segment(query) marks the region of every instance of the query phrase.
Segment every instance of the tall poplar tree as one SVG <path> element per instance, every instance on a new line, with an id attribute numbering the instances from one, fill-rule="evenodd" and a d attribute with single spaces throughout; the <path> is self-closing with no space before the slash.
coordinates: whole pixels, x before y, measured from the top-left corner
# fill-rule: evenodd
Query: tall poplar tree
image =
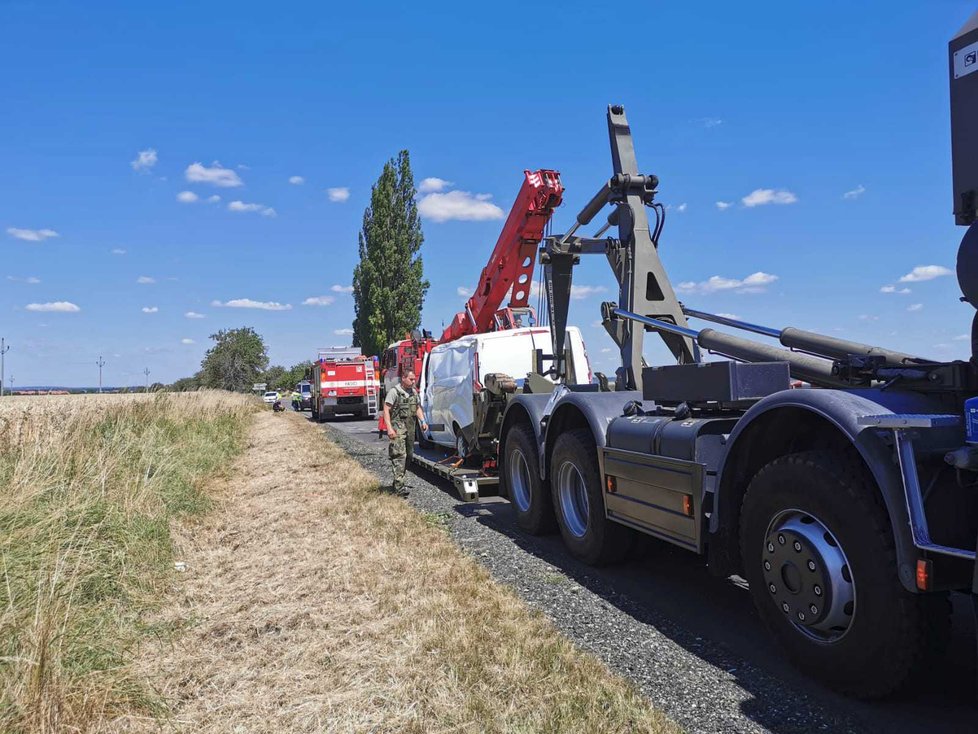
<path id="1" fill-rule="evenodd" d="M 420 253 L 423 237 L 415 197 L 415 189 L 408 151 L 402 150 L 396 158 L 385 163 L 382 173 L 372 189 L 370 206 L 365 209 L 362 228 L 359 234 L 359 263 L 354 270 L 353 291 L 356 317 L 353 323 L 355 344 L 361 347 L 365 355 L 379 354 L 392 342 L 403 338 L 405 333 L 419 327 L 423 302 L 430 283 L 423 278 L 423 265 Z"/>

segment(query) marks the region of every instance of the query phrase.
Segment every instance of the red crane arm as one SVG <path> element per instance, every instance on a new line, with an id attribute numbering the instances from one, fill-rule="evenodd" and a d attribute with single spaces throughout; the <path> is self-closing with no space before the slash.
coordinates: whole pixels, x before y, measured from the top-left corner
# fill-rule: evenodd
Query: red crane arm
<path id="1" fill-rule="evenodd" d="M 487 264 L 481 274 L 477 288 L 466 304 L 465 310 L 456 315 L 441 337 L 442 342 L 453 340 L 468 334 L 492 331 L 495 313 L 501 306 L 508 292 L 513 291 L 507 308 L 527 308 L 535 263 L 536 247 L 543 238 L 544 230 L 555 209 L 561 204 L 563 190 L 558 171 L 539 170 L 535 172 L 525 171 L 523 183 Z"/>

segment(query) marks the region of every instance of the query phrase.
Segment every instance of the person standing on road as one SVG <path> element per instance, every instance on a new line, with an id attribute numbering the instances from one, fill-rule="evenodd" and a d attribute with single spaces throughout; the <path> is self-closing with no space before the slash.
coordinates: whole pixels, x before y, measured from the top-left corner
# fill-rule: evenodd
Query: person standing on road
<path id="1" fill-rule="evenodd" d="M 407 369 L 402 373 L 400 382 L 388 391 L 384 403 L 384 419 L 389 440 L 389 456 L 393 475 L 392 490 L 400 496 L 407 496 L 408 492 L 404 484 L 404 478 L 407 462 L 413 454 L 413 448 L 415 433 L 415 420 L 420 424 L 422 431 L 427 431 L 427 425 L 424 414 L 420 406 L 418 392 L 415 386 L 416 376 L 413 370 Z"/>

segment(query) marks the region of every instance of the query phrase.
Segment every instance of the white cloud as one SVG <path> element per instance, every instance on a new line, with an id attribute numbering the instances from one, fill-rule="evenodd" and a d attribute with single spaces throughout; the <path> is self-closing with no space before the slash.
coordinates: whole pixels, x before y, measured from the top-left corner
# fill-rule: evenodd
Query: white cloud
<path id="1" fill-rule="evenodd" d="M 717 314 L 718 316 L 730 319 L 739 320 L 740 320 L 740 316 L 730 313 L 722 313 L 722 312 Z"/>
<path id="2" fill-rule="evenodd" d="M 189 319 L 202 319 L 206 316 L 203 314 L 192 311 L 189 311 L 184 314 L 184 316 Z"/>
<path id="3" fill-rule="evenodd" d="M 747 207 L 753 207 L 762 205 L 773 204 L 783 205 L 796 203 L 798 200 L 795 194 L 787 190 L 757 189 L 741 199 L 742 203 Z"/>
<path id="4" fill-rule="evenodd" d="M 868 321 L 878 321 L 879 317 L 875 315 L 863 314 L 858 315 L 859 320 Z"/>
<path id="5" fill-rule="evenodd" d="M 595 295 L 607 292 L 607 288 L 603 286 L 575 285 L 572 284 L 571 289 L 571 298 L 574 300 L 583 300 Z"/>
<path id="6" fill-rule="evenodd" d="M 922 310 L 924 307 L 924 305 L 920 303 L 909 305 L 906 311 L 911 312 L 916 312 Z"/>
<path id="7" fill-rule="evenodd" d="M 148 306 L 146 307 L 142 307 L 141 311 L 148 314 L 157 313 L 159 309 L 155 306 Z"/>
<path id="8" fill-rule="evenodd" d="M 718 276 L 711 276 L 708 280 L 701 282 L 688 281 L 679 283 L 676 287 L 676 291 L 682 293 L 697 293 L 706 294 L 724 291 L 733 291 L 739 293 L 756 293 L 763 292 L 767 286 L 778 280 L 778 276 L 759 271 L 750 275 L 743 279 L 737 279 Z"/>
<path id="9" fill-rule="evenodd" d="M 43 229 L 37 230 L 9 227 L 6 231 L 11 236 L 21 240 L 33 242 L 40 242 L 46 239 L 60 236 L 57 232 L 51 229 Z"/>
<path id="10" fill-rule="evenodd" d="M 233 299 L 226 302 L 222 302 L 218 300 L 212 301 L 211 305 L 216 307 L 245 308 L 275 311 L 292 310 L 291 304 L 284 304 L 276 302 L 263 302 L 250 299 Z"/>
<path id="11" fill-rule="evenodd" d="M 608 347 L 605 347 L 600 350 L 601 353 L 610 353 L 613 351 L 615 351 Z"/>
<path id="12" fill-rule="evenodd" d="M 193 192 L 189 191 L 182 191 L 177 194 L 176 198 L 178 202 L 185 203 L 193 203 L 198 201 L 199 199 L 198 195 Z"/>
<path id="13" fill-rule="evenodd" d="M 288 178 L 288 182 L 293 185 L 301 185 L 305 183 L 305 179 L 301 176 L 295 175 Z"/>
<path id="14" fill-rule="evenodd" d="M 37 284 L 42 283 L 40 279 L 34 276 L 22 277 L 11 276 L 7 276 L 7 280 L 14 282 L 22 282 L 28 284 Z"/>
<path id="15" fill-rule="evenodd" d="M 457 289 L 457 294 L 458 296 L 467 298 L 471 296 L 473 292 L 470 288 L 459 286 Z"/>
<path id="16" fill-rule="evenodd" d="M 729 208 L 733 205 L 732 202 L 718 201 L 715 204 L 718 210 L 723 211 Z"/>
<path id="17" fill-rule="evenodd" d="M 335 298 L 331 296 L 319 296 L 315 297 L 311 297 L 307 298 L 303 301 L 303 305 L 312 306 L 328 306 L 334 303 Z"/>
<path id="18" fill-rule="evenodd" d="M 943 266 L 935 265 L 929 265 L 925 266 L 917 266 L 909 273 L 899 278 L 899 282 L 918 282 L 927 281 L 944 276 L 952 275 L 953 271 Z"/>
<path id="19" fill-rule="evenodd" d="M 211 167 L 206 167 L 198 162 L 189 165 L 185 171 L 185 179 L 190 182 L 211 184 L 218 187 L 227 188 L 243 186 L 243 182 L 235 171 L 224 168 L 216 160 Z"/>
<path id="20" fill-rule="evenodd" d="M 331 286 L 331 291 L 338 293 L 351 294 L 354 290 L 352 285 L 346 286 L 335 284 Z"/>
<path id="21" fill-rule="evenodd" d="M 36 303 L 30 303 L 24 309 L 35 312 L 47 312 L 74 313 L 81 311 L 80 307 L 73 303 L 65 301 L 57 301 L 59 302 Z"/>
<path id="22" fill-rule="evenodd" d="M 255 212 L 259 213 L 263 216 L 270 217 L 276 217 L 277 213 L 274 208 L 268 207 L 262 204 L 254 203 L 246 203 L 240 200 L 236 200 L 229 203 L 228 210 L 235 212 Z"/>
<path id="23" fill-rule="evenodd" d="M 677 212 L 682 213 L 686 211 L 687 207 L 687 203 L 684 202 L 675 207 L 675 208 Z"/>
<path id="24" fill-rule="evenodd" d="M 217 203 L 221 201 L 221 196 L 215 194 L 208 197 L 207 202 L 212 204 Z"/>
<path id="25" fill-rule="evenodd" d="M 954 337 L 953 338 L 954 341 L 967 341 L 971 339 L 971 335 L 969 334 L 961 334 Z"/>
<path id="26" fill-rule="evenodd" d="M 152 284 L 156 282 L 154 278 L 147 276 L 139 276 L 136 282 L 139 284 Z"/>
<path id="27" fill-rule="evenodd" d="M 843 198 L 849 200 L 859 198 L 866 190 L 864 186 L 860 184 L 855 189 L 848 191 L 843 194 Z"/>
<path id="28" fill-rule="evenodd" d="M 346 336 L 351 336 L 354 334 L 354 330 L 350 328 L 346 328 L 342 329 L 333 330 L 335 335 Z"/>
<path id="29" fill-rule="evenodd" d="M 128 252 L 124 249 L 120 248 L 115 248 L 111 250 L 111 254 L 113 255 L 120 256 L 124 255 Z"/>
<path id="30" fill-rule="evenodd" d="M 421 193 L 439 192 L 452 185 L 453 185 L 453 182 L 435 177 L 430 177 L 423 179 L 418 187 L 418 191 Z"/>
<path id="31" fill-rule="evenodd" d="M 720 126 L 723 122 L 723 119 L 708 117 L 706 117 L 699 120 L 703 127 L 708 128 L 712 128 Z"/>
<path id="32" fill-rule="evenodd" d="M 350 193 L 348 187 L 334 187 L 325 189 L 327 193 L 330 201 L 339 203 L 347 201 L 350 197 Z"/>
<path id="33" fill-rule="evenodd" d="M 491 194 L 477 194 L 473 196 L 470 192 L 460 191 L 451 191 L 446 193 L 431 193 L 423 197 L 418 203 L 418 209 L 421 216 L 436 222 L 444 222 L 449 220 L 478 221 L 501 219 L 504 215 L 503 210 L 489 201 Z"/>
<path id="34" fill-rule="evenodd" d="M 188 338 L 185 338 L 181 339 L 181 344 L 187 345 L 191 345 L 195 343 L 196 342 L 192 339 Z"/>
<path id="35" fill-rule="evenodd" d="M 158 161 L 157 151 L 154 149 L 148 149 L 138 152 L 136 159 L 130 162 L 131 167 L 138 172 L 147 172 L 155 166 Z"/>
<path id="36" fill-rule="evenodd" d="M 903 288 L 898 290 L 895 285 L 886 285 L 880 288 L 880 293 L 889 294 L 897 293 L 904 295 L 909 294 L 912 292 L 910 288 Z"/>

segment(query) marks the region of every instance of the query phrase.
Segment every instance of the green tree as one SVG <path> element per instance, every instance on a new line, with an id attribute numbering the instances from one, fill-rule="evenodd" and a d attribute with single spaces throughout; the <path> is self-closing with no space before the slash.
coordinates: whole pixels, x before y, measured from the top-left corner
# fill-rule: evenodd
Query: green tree
<path id="1" fill-rule="evenodd" d="M 416 204 L 414 183 L 408 151 L 404 150 L 384 165 L 381 175 L 372 189 L 370 205 L 364 212 L 362 229 L 359 234 L 359 263 L 354 270 L 353 293 L 356 316 L 353 325 L 355 346 L 360 346 L 365 354 L 380 354 L 391 342 L 403 338 L 405 333 L 419 327 L 423 302 L 429 285 L 423 276 L 423 266 L 420 252 L 423 236 Z"/>
<path id="2" fill-rule="evenodd" d="M 272 365 L 258 378 L 257 382 L 265 382 L 268 390 L 280 390 L 286 387 L 288 374 L 287 370 L 282 365 Z"/>
<path id="3" fill-rule="evenodd" d="M 251 326 L 236 329 L 222 330 L 210 336 L 216 344 L 208 350 L 201 364 L 200 381 L 203 387 L 221 389 L 233 391 L 248 392 L 268 365 L 267 349 L 262 338 Z"/>

